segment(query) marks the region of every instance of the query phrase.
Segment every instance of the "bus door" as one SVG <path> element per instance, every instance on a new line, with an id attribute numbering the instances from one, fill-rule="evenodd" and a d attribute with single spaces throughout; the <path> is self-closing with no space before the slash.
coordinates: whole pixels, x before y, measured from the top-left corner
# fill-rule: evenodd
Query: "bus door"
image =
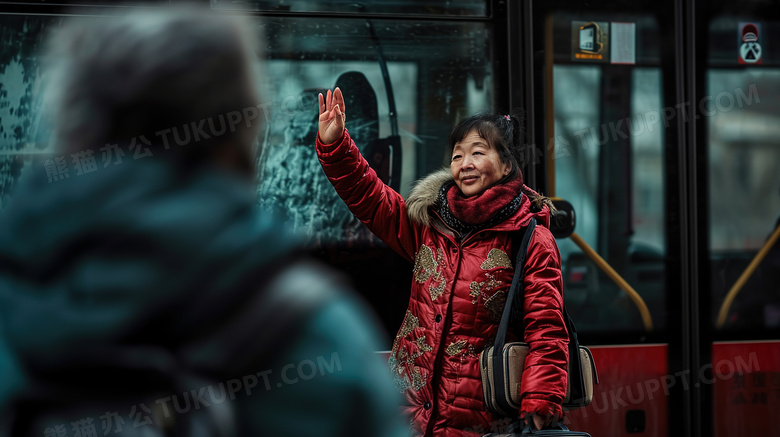
<path id="1" fill-rule="evenodd" d="M 569 201 L 575 209 L 576 227 L 571 237 L 558 240 L 563 266 L 565 303 L 580 333 L 580 342 L 592 348 L 600 379 L 590 406 L 569 412 L 566 420 L 572 429 L 589 431 L 592 435 L 627 436 L 668 436 L 674 419 L 672 396 L 677 382 L 669 359 L 680 313 L 671 310 L 681 292 L 679 248 L 679 214 L 670 192 L 677 190 L 673 139 L 678 131 L 674 112 L 675 75 L 673 10 L 672 3 L 617 5 L 607 2 L 550 1 L 529 3 L 525 11 L 525 24 L 532 27 L 533 48 L 532 55 L 534 112 L 532 120 L 536 150 L 543 157 L 537 169 L 537 184 L 542 183 L 546 194 Z"/>
<path id="2" fill-rule="evenodd" d="M 711 349 L 711 370 L 701 375 L 713 383 L 705 385 L 711 398 L 712 417 L 703 416 L 715 436 L 744 435 L 780 435 L 777 416 L 780 406 L 780 225 L 780 119 L 780 13 L 767 5 L 757 1 L 735 4 L 718 0 L 701 13 L 695 36 L 698 41 L 696 83 L 696 133 L 701 154 L 697 170 L 701 196 L 699 200 L 701 220 L 700 238 L 707 243 L 701 258 L 704 262 L 701 294 L 703 307 L 709 310 L 701 315 L 702 344 Z"/>
<path id="3" fill-rule="evenodd" d="M 780 16 L 763 2 L 731 3 L 718 1 L 697 9 L 693 1 L 667 1 L 628 5 L 604 1 L 586 2 L 561 1 L 525 3 L 524 22 L 532 38 L 531 87 L 535 109 L 532 118 L 534 141 L 544 163 L 537 171 L 548 193 L 572 202 L 578 219 L 573 237 L 559 241 L 563 261 L 565 302 L 581 333 L 581 342 L 592 347 L 601 379 L 591 406 L 568 413 L 570 426 L 596 435 L 629 436 L 780 435 L 775 415 L 780 406 L 780 247 L 780 178 L 776 169 L 780 159 L 780 106 L 776 103 L 780 90 Z"/>

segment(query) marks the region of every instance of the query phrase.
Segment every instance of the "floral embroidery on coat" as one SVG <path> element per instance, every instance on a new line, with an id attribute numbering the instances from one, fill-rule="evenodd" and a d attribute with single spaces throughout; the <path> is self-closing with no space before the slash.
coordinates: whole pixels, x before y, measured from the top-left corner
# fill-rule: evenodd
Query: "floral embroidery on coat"
<path id="1" fill-rule="evenodd" d="M 413 344 L 417 346 L 418 351 L 411 354 L 406 345 L 401 346 L 402 339 L 406 337 L 413 332 L 416 328 L 420 327 L 419 319 L 408 310 L 401 327 L 394 341 L 388 364 L 398 390 L 402 392 L 410 388 L 417 391 L 424 387 L 427 382 L 427 372 L 414 364 L 414 360 L 426 353 L 432 351 L 433 347 L 426 343 L 426 336 L 422 336 L 414 340 Z"/>
<path id="2" fill-rule="evenodd" d="M 461 359 L 466 358 L 473 358 L 478 355 L 477 351 L 474 345 L 469 343 L 466 339 L 462 339 L 455 342 L 450 342 L 445 351 L 448 355 L 453 356 L 463 353 Z"/>
<path id="3" fill-rule="evenodd" d="M 496 272 L 490 272 L 490 270 L 497 269 L 508 269 L 512 267 L 511 259 L 504 251 L 494 248 L 489 251 L 487 258 L 480 266 L 481 270 L 486 270 L 485 274 L 486 281 L 473 281 L 469 286 L 472 299 L 472 304 L 477 305 L 481 297 L 485 307 L 493 320 L 500 321 L 506 299 L 506 290 L 495 290 L 502 285 L 503 281 L 496 279 Z"/>
<path id="4" fill-rule="evenodd" d="M 457 355 L 465 349 L 468 343 L 466 339 L 462 339 L 455 342 L 451 342 L 446 349 L 446 353 L 451 356 Z"/>
<path id="5" fill-rule="evenodd" d="M 415 281 L 421 284 L 431 279 L 429 289 L 431 300 L 435 301 L 438 297 L 442 296 L 446 285 L 446 281 L 442 272 L 441 264 L 444 264 L 444 254 L 441 248 L 437 249 L 436 256 L 431 248 L 423 244 L 416 253 L 413 271 Z"/>
<path id="6" fill-rule="evenodd" d="M 481 264 L 480 268 L 483 270 L 490 270 L 496 268 L 503 268 L 507 269 L 512 267 L 512 262 L 508 255 L 503 251 L 499 249 L 494 248 L 489 251 L 487 259 Z"/>

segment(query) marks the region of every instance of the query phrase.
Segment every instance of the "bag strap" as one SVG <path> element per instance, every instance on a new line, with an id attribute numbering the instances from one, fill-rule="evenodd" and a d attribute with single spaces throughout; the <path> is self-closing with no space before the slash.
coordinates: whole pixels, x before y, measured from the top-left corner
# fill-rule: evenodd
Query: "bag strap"
<path id="1" fill-rule="evenodd" d="M 522 300 L 523 292 L 523 287 L 524 265 L 529 243 L 534 231 L 536 224 L 536 219 L 532 218 L 527 226 L 517 253 L 513 278 L 506 300 L 504 308 L 494 344 L 493 356 L 499 356 L 505 342 L 512 310 L 512 303 L 517 294 Z"/>
<path id="2" fill-rule="evenodd" d="M 525 333 L 522 321 L 522 311 L 524 295 L 523 279 L 525 271 L 525 261 L 529 244 L 536 225 L 536 219 L 532 218 L 525 230 L 519 247 L 515 244 L 518 237 L 513 238 L 513 246 L 518 247 L 516 252 L 512 249 L 515 261 L 515 269 L 512 283 L 509 290 L 494 344 L 493 356 L 499 357 L 506 341 L 506 335 L 512 318 L 518 319 L 517 328 L 518 332 L 521 336 Z M 569 338 L 568 351 L 571 371 L 569 377 L 570 404 L 579 404 L 583 402 L 583 397 L 585 393 L 577 330 L 564 304 L 562 308 L 562 314 Z"/>
<path id="3" fill-rule="evenodd" d="M 579 343 L 576 328 L 564 305 L 562 311 L 564 320 L 569 336 L 569 343 L 568 347 L 569 353 L 569 372 L 568 376 L 569 386 L 569 404 L 584 404 L 585 388 L 582 372 L 582 367 Z"/>

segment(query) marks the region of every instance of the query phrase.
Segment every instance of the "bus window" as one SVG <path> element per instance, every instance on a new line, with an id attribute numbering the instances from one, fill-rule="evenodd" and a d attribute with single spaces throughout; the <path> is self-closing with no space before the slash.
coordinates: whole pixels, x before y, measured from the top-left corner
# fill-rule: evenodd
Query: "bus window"
<path id="1" fill-rule="evenodd" d="M 39 70 L 40 64 L 38 53 L 45 31 L 57 25 L 60 20 L 52 17 L 11 15 L 1 15 L 0 22 L 4 35 L 0 45 L 0 210 L 10 198 L 20 174 L 30 168 L 35 157 L 47 153 L 48 145 L 48 131 L 42 118 Z"/>
<path id="2" fill-rule="evenodd" d="M 445 142 L 451 127 L 459 117 L 492 107 L 492 90 L 490 34 L 486 22 L 369 21 L 364 19 L 342 19 L 279 17 L 258 20 L 258 29 L 266 44 L 263 55 L 267 58 L 260 73 L 261 97 L 258 107 L 263 123 L 259 140 L 259 189 L 267 205 L 286 210 L 294 227 L 307 233 L 312 239 L 329 241 L 348 240 L 357 224 L 344 224 L 352 219 L 342 202 L 334 201 L 336 195 L 325 179 L 313 154 L 313 135 L 316 130 L 317 92 L 339 85 L 354 98 L 348 101 L 348 127 L 360 148 L 365 151 L 373 142 L 397 135 L 400 147 L 394 154 L 400 156 L 398 178 L 393 185 L 401 194 L 408 194 L 413 181 L 446 163 Z M 60 19 L 55 17 L 14 15 L 3 15 L 0 19 L 11 38 L 5 38 L 2 47 L 0 110 L 2 114 L 0 137 L 3 164 L 0 168 L 0 200 L 7 200 L 23 161 L 30 165 L 30 156 L 50 153 L 47 128 L 41 117 L 38 49 L 46 30 Z M 394 102 L 395 110 L 391 117 L 390 100 Z"/>
<path id="3" fill-rule="evenodd" d="M 375 306 L 389 333 L 395 332 L 407 304 L 411 267 L 376 239 L 348 210 L 324 175 L 316 157 L 314 143 L 317 126 L 317 93 L 340 86 L 345 93 L 348 130 L 375 170 L 403 195 L 408 194 L 414 181 L 447 164 L 446 140 L 451 129 L 460 118 L 492 108 L 495 94 L 492 23 L 480 14 L 486 4 L 474 1 L 473 17 L 454 20 L 387 17 L 368 19 L 358 14 L 314 16 L 280 15 L 256 18 L 257 32 L 264 60 L 258 70 L 260 96 L 255 117 L 261 122 L 257 152 L 259 207 L 277 210 L 295 230 L 302 234 L 315 255 L 349 275 L 357 289 Z M 42 110 L 40 86 L 40 46 L 49 28 L 55 28 L 62 18 L 55 15 L 4 14 L 0 18 L 4 33 L 0 70 L 0 209 L 9 198 L 21 173 L 55 159 L 77 177 L 71 156 L 53 156 Z M 411 8 L 420 6 L 413 2 L 402 2 Z M 298 6 L 316 3 L 296 2 Z"/>

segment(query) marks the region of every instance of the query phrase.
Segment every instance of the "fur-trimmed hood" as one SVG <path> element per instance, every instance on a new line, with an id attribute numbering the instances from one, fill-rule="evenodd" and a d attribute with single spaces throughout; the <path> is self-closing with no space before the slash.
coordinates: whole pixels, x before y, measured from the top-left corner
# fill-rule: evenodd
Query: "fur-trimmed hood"
<path id="1" fill-rule="evenodd" d="M 407 215 L 413 222 L 427 226 L 431 225 L 431 218 L 429 208 L 435 204 L 441 187 L 446 183 L 453 180 L 453 178 L 449 169 L 442 169 L 428 175 L 422 179 L 418 180 L 406 201 L 407 207 Z"/>
<path id="2" fill-rule="evenodd" d="M 442 185 L 453 180 L 451 171 L 445 168 L 434 172 L 419 180 L 415 185 L 406 201 L 408 217 L 414 222 L 426 226 L 431 226 L 431 218 L 430 207 L 435 206 Z M 540 211 L 546 206 L 552 215 L 556 210 L 549 198 L 538 193 L 523 184 L 523 193 L 528 197 L 531 202 L 531 209 L 535 211 Z"/>

